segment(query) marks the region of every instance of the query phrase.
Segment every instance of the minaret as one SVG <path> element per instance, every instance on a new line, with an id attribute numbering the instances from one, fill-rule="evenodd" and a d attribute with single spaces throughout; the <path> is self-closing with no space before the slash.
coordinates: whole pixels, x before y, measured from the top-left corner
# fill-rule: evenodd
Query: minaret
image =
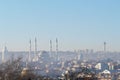
<path id="1" fill-rule="evenodd" d="M 106 52 L 106 42 L 104 42 L 104 52 Z"/>
<path id="2" fill-rule="evenodd" d="M 3 49 L 2 56 L 2 63 L 4 63 L 4 51 Z"/>
<path id="3" fill-rule="evenodd" d="M 56 52 L 58 52 L 58 39 L 56 37 Z"/>
<path id="4" fill-rule="evenodd" d="M 80 51 L 78 51 L 77 54 L 77 60 L 80 60 Z"/>
<path id="5" fill-rule="evenodd" d="M 2 63 L 6 62 L 5 61 L 5 55 L 6 55 L 8 51 L 6 46 L 5 46 L 2 53 Z"/>
<path id="6" fill-rule="evenodd" d="M 56 57 L 58 61 L 58 39 L 56 37 Z"/>
<path id="7" fill-rule="evenodd" d="M 36 57 L 37 51 L 37 40 L 35 36 L 35 50 L 34 57 Z"/>
<path id="8" fill-rule="evenodd" d="M 50 57 L 54 57 L 52 55 L 52 40 L 50 40 Z"/>
<path id="9" fill-rule="evenodd" d="M 30 63 L 31 59 L 31 39 L 29 42 L 29 51 L 28 60 Z"/>

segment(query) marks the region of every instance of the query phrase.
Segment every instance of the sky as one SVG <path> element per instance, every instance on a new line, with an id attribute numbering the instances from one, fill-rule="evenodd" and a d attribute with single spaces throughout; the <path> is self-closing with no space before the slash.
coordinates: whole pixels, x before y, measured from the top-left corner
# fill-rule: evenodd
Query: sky
<path id="1" fill-rule="evenodd" d="M 120 0 L 0 0 L 0 52 L 4 48 L 2 47 L 7 46 L 8 50 L 11 51 L 18 51 L 29 50 L 29 41 L 31 38 L 32 42 L 32 50 L 34 50 L 34 41 L 35 37 L 37 38 L 38 48 L 38 50 L 49 50 L 49 41 L 52 40 L 53 46 L 53 50 L 55 50 L 55 39 L 58 38 L 59 44 L 59 50 L 72 50 L 70 51 L 81 49 L 93 49 L 97 51 L 99 51 L 103 50 L 103 46 L 104 40 L 107 44 L 107 50 L 110 51 L 120 51 L 120 5 Z"/>

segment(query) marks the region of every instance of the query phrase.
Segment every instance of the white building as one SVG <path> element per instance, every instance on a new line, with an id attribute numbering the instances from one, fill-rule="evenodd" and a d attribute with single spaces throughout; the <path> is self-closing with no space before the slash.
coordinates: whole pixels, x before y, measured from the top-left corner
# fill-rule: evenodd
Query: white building
<path id="1" fill-rule="evenodd" d="M 101 63 L 98 63 L 95 67 L 96 69 L 101 70 Z"/>

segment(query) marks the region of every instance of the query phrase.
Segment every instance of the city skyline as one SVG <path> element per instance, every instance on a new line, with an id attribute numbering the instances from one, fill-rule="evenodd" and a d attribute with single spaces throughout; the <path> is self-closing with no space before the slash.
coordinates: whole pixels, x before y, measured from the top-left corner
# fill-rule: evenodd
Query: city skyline
<path id="1" fill-rule="evenodd" d="M 72 1 L 74 0 L 62 0 L 58 1 L 52 0 L 41 1 L 37 0 L 36 1 L 28 0 L 24 1 L 24 0 L 17 1 L 13 0 L 9 1 L 0 1 L 0 38 L 1 36 L 0 43 L 0 51 L 2 51 L 3 47 L 6 45 L 10 51 L 14 51 L 29 50 L 29 40 L 31 39 L 32 50 L 34 50 L 34 40 L 35 36 L 37 38 L 37 42 L 38 50 L 49 50 L 49 41 L 52 40 L 53 50 L 55 50 L 55 42 L 56 38 L 58 38 L 59 44 L 59 50 L 63 50 L 92 49 L 99 51 L 102 51 L 103 49 L 104 42 L 108 43 L 107 44 L 106 50 L 111 51 L 120 51 L 120 36 L 119 38 L 120 32 L 120 23 L 119 25 L 120 17 L 120 9 L 119 11 L 120 5 L 119 6 L 120 1 L 118 0 L 115 1 L 111 0 L 107 1 L 101 0 L 100 1 L 92 0 L 91 1 L 87 0 L 86 1 L 80 0 Z"/>

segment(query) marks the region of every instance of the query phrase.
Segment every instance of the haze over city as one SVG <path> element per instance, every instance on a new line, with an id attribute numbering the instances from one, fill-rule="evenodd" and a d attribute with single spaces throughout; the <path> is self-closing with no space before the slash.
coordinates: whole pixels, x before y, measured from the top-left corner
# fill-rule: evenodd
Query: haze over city
<path id="1" fill-rule="evenodd" d="M 120 36 L 119 38 L 120 32 L 120 0 L 7 0 L 1 0 L 0 3 L 0 80 L 120 80 Z"/>
<path id="2" fill-rule="evenodd" d="M 69 0 L 39 0 L 34 0 L 36 1 L 30 0 L 17 0 L 3 1 L 4 0 L 0 1 L 0 51 L 2 51 L 3 47 L 6 45 L 9 51 L 20 51 L 29 50 L 29 41 L 31 38 L 32 42 L 32 50 L 34 50 L 34 40 L 35 36 L 37 38 L 38 50 L 49 50 L 49 41 L 52 40 L 53 44 L 53 50 L 55 50 L 55 39 L 58 38 L 59 42 L 59 50 L 68 50 L 72 51 L 76 49 L 93 49 L 97 51 L 102 51 L 103 49 L 103 43 L 107 41 L 107 50 L 110 51 L 119 51 L 120 53 L 120 36 L 119 38 L 120 32 L 120 23 L 119 25 L 120 17 L 120 1 L 118 0 L 113 1 L 113 0 L 83 0 L 75 0 L 77 1 Z"/>

